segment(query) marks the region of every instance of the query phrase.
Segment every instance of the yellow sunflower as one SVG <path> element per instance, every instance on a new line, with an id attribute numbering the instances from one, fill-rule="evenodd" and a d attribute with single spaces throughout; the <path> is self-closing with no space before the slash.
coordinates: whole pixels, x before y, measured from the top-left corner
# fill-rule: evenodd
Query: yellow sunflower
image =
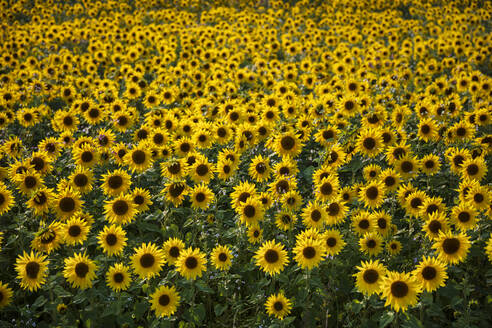
<path id="1" fill-rule="evenodd" d="M 470 248 L 471 244 L 468 237 L 464 233 L 454 234 L 450 231 L 446 232 L 441 232 L 435 243 L 432 246 L 432 248 L 436 249 L 438 254 L 438 259 L 445 263 L 456 264 L 464 261 Z"/>
<path id="2" fill-rule="evenodd" d="M 256 265 L 260 267 L 262 270 L 271 275 L 279 274 L 282 271 L 289 261 L 287 254 L 287 252 L 282 244 L 277 243 L 273 240 L 264 242 L 260 248 L 256 252 L 254 258 L 256 261 Z"/>
<path id="3" fill-rule="evenodd" d="M 151 278 L 155 276 L 158 276 L 164 262 L 164 254 L 162 250 L 158 248 L 155 244 L 149 242 L 148 244 L 142 243 L 142 245 L 134 249 L 135 253 L 132 257 L 131 255 L 132 266 L 134 270 L 142 279 L 147 278 Z"/>
<path id="4" fill-rule="evenodd" d="M 76 253 L 75 255 L 64 260 L 65 264 L 63 274 L 69 283 L 71 283 L 74 288 L 86 289 L 92 287 L 92 281 L 96 276 L 95 270 L 96 272 L 97 267 L 94 261 L 90 260 L 85 253 Z"/>
<path id="5" fill-rule="evenodd" d="M 327 230 L 322 234 L 327 255 L 334 256 L 340 253 L 340 252 L 344 247 L 346 244 L 342 237 L 341 233 L 337 230 L 331 229 L 332 230 Z"/>
<path id="6" fill-rule="evenodd" d="M 298 238 L 295 247 L 293 248 L 294 258 L 298 265 L 303 269 L 308 268 L 306 269 L 310 270 L 315 267 L 317 267 L 322 260 L 326 255 L 326 250 L 324 244 L 324 240 L 320 239 L 304 238 Z"/>
<path id="7" fill-rule="evenodd" d="M 113 290 L 117 292 L 128 289 L 131 283 L 131 276 L 129 272 L 129 267 L 128 267 L 121 263 L 116 263 L 107 270 L 106 277 L 106 281 L 107 285 Z"/>
<path id="8" fill-rule="evenodd" d="M 211 259 L 211 261 L 214 267 L 219 270 L 227 270 L 231 267 L 232 263 L 231 261 L 232 257 L 232 254 L 230 249 L 228 246 L 218 245 L 212 251 L 210 255 Z"/>
<path id="9" fill-rule="evenodd" d="M 103 183 L 101 187 L 105 195 L 116 196 L 126 192 L 129 188 L 131 184 L 131 176 L 125 171 L 121 169 L 117 169 L 117 170 L 110 172 L 106 174 L 102 175 L 102 179 Z"/>
<path id="10" fill-rule="evenodd" d="M 386 298 L 385 306 L 391 305 L 392 309 L 398 312 L 400 311 L 406 311 L 407 308 L 416 304 L 418 300 L 418 295 L 421 291 L 421 287 L 417 279 L 409 273 L 388 272 L 386 277 L 384 277 L 381 283 L 382 297 Z"/>
<path id="11" fill-rule="evenodd" d="M 365 262 L 361 262 L 361 265 L 356 267 L 358 272 L 353 275 L 356 279 L 356 286 L 359 291 L 370 296 L 375 293 L 378 294 L 382 291 L 380 285 L 383 279 L 386 275 L 387 270 L 385 266 L 377 260 L 373 261 L 372 260 Z"/>
<path id="12" fill-rule="evenodd" d="M 447 266 L 435 258 L 429 257 L 423 257 L 422 259 L 413 272 L 413 275 L 418 279 L 421 284 L 423 289 L 429 292 L 432 292 L 436 290 L 440 287 L 445 286 L 445 282 L 448 277 L 446 270 Z"/>
<path id="13" fill-rule="evenodd" d="M 175 264 L 179 257 L 181 253 L 185 248 L 185 245 L 182 240 L 181 240 L 177 238 L 170 238 L 163 244 L 163 248 L 165 259 L 166 262 L 172 265 Z"/>
<path id="14" fill-rule="evenodd" d="M 266 310 L 268 315 L 274 316 L 279 319 L 283 320 L 285 316 L 289 315 L 291 311 L 292 307 L 292 303 L 289 299 L 285 297 L 283 293 L 275 294 L 270 295 L 265 303 Z"/>
<path id="15" fill-rule="evenodd" d="M 11 301 L 13 293 L 12 294 L 12 289 L 8 287 L 8 284 L 4 284 L 1 280 L 0 283 L 0 309 L 8 305 Z"/>
<path id="16" fill-rule="evenodd" d="M 107 219 L 110 223 L 115 223 L 121 225 L 125 225 L 133 221 L 136 213 L 136 209 L 131 197 L 131 195 L 121 195 L 113 199 L 105 201 L 104 209 L 104 213 Z"/>
<path id="17" fill-rule="evenodd" d="M 364 234 L 364 235 L 359 241 L 360 250 L 364 253 L 369 255 L 371 256 L 375 256 L 382 252 L 382 248 L 383 240 L 379 233 L 375 232 L 371 232 Z"/>
<path id="18" fill-rule="evenodd" d="M 180 301 L 180 297 L 174 286 L 169 287 L 163 285 L 158 288 L 151 296 L 151 309 L 155 311 L 157 317 L 168 317 L 175 313 Z"/>
<path id="19" fill-rule="evenodd" d="M 187 279 L 193 280 L 197 277 L 201 277 L 206 268 L 207 261 L 205 255 L 198 248 L 194 249 L 190 247 L 182 251 L 176 263 L 176 269 L 181 275 Z"/>
<path id="20" fill-rule="evenodd" d="M 108 256 L 117 255 L 121 254 L 123 250 L 127 243 L 126 242 L 127 240 L 126 233 L 121 226 L 115 225 L 111 225 L 109 226 L 105 226 L 103 230 L 99 233 L 98 237 L 98 241 L 99 245 L 103 248 L 103 252 L 107 254 Z"/>
<path id="21" fill-rule="evenodd" d="M 30 255 L 24 251 L 23 255 L 19 255 L 17 259 L 15 268 L 18 274 L 17 277 L 21 280 L 20 284 L 23 289 L 27 289 L 30 291 L 35 291 L 39 288 L 45 283 L 47 274 L 49 261 L 46 260 L 46 255 L 37 254 L 31 251 Z"/>
<path id="22" fill-rule="evenodd" d="M 83 243 L 87 238 L 87 236 L 89 231 L 89 227 L 87 222 L 82 218 L 77 216 L 70 219 L 64 224 L 63 228 L 63 232 L 64 240 L 67 245 L 84 244 Z"/>

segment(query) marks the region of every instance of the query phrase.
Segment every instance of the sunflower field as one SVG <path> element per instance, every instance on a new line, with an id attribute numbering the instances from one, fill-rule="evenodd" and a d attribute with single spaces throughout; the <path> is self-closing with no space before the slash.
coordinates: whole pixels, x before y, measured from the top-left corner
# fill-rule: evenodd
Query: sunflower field
<path id="1" fill-rule="evenodd" d="M 492 327 L 492 3 L 476 0 L 303 0 L 299 1 L 245 0 L 121 0 L 82 1 L 0 0 L 0 327 L 180 327 Z"/>

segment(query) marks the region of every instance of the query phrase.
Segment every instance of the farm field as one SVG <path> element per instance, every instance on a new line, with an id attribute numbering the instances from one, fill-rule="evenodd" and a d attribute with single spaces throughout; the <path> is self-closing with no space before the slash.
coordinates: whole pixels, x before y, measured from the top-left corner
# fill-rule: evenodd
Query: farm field
<path id="1" fill-rule="evenodd" d="M 492 2 L 475 0 L 281 1 L 166 1 L 162 0 L 84 1 L 0 1 L 0 286 L 0 327 L 180 327 L 467 327 L 492 327 L 492 297 Z"/>

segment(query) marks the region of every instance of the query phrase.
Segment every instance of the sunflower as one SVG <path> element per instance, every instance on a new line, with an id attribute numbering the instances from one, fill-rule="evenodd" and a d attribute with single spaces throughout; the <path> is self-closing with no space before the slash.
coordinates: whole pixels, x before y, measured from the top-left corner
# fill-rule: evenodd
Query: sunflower
<path id="1" fill-rule="evenodd" d="M 231 267 L 232 263 L 231 261 L 232 257 L 231 249 L 227 246 L 217 245 L 212 251 L 210 255 L 213 266 L 218 270 L 227 270 Z"/>
<path id="2" fill-rule="evenodd" d="M 32 252 L 29 254 L 24 251 L 22 256 L 19 256 L 16 261 L 16 265 L 15 268 L 18 273 L 17 278 L 21 279 L 20 285 L 23 289 L 27 289 L 30 291 L 35 291 L 42 286 L 45 282 L 47 274 L 49 261 L 46 260 L 46 255 L 42 255 Z"/>
<path id="3" fill-rule="evenodd" d="M 29 195 L 41 188 L 44 187 L 44 182 L 41 176 L 37 172 L 32 169 L 27 169 L 27 170 L 18 174 L 14 178 L 14 180 L 17 184 L 18 188 L 23 195 Z"/>
<path id="4" fill-rule="evenodd" d="M 262 204 L 257 196 L 249 197 L 245 202 L 241 202 L 239 209 L 240 217 L 241 222 L 247 225 L 257 225 L 259 221 L 263 219 L 264 213 L 264 209 Z"/>
<path id="5" fill-rule="evenodd" d="M 403 179 L 409 179 L 413 177 L 418 173 L 420 166 L 420 162 L 411 156 L 403 156 L 401 159 L 397 160 L 394 164 L 395 168 L 399 174 L 400 174 Z"/>
<path id="6" fill-rule="evenodd" d="M 58 249 L 63 242 L 62 225 L 60 222 L 54 221 L 48 225 L 50 226 L 42 226 L 40 230 L 36 234 L 35 238 L 31 241 L 31 247 L 35 249 L 36 251 L 50 253 L 54 250 Z"/>
<path id="7" fill-rule="evenodd" d="M 450 231 L 446 232 L 441 232 L 435 243 L 432 246 L 432 248 L 436 249 L 438 253 L 438 259 L 445 263 L 456 264 L 464 261 L 471 245 L 470 242 L 469 237 L 462 233 L 454 234 Z"/>
<path id="8" fill-rule="evenodd" d="M 176 263 L 176 269 L 181 275 L 187 279 L 193 280 L 197 277 L 201 277 L 206 268 L 207 261 L 205 255 L 198 248 L 194 249 L 190 247 L 190 248 L 185 249 L 181 252 L 179 257 Z"/>
<path id="9" fill-rule="evenodd" d="M 213 165 L 209 162 L 205 156 L 199 156 L 195 162 L 190 168 L 190 175 L 192 180 L 196 183 L 202 182 L 207 183 L 213 178 L 213 173 L 215 169 Z"/>
<path id="10" fill-rule="evenodd" d="M 371 181 L 377 179 L 379 175 L 381 172 L 381 167 L 378 165 L 374 164 L 370 164 L 365 167 L 364 166 L 363 173 L 364 179 L 367 181 Z"/>
<path id="11" fill-rule="evenodd" d="M 293 250 L 295 260 L 302 269 L 306 269 L 310 270 L 315 267 L 317 267 L 322 260 L 326 254 L 326 250 L 324 244 L 324 240 L 320 239 L 304 238 L 297 238 L 296 244 Z"/>
<path id="12" fill-rule="evenodd" d="M 258 226 L 249 226 L 247 231 L 248 241 L 253 244 L 255 244 L 259 243 L 262 239 L 263 235 L 263 233 L 262 229 Z"/>
<path id="13" fill-rule="evenodd" d="M 68 245 L 82 244 L 87 239 L 87 235 L 89 231 L 89 227 L 84 219 L 77 217 L 73 217 L 66 222 L 63 227 L 62 231 L 65 243 Z"/>
<path id="14" fill-rule="evenodd" d="M 256 190 L 256 186 L 254 184 L 247 182 L 242 182 L 233 187 L 233 191 L 230 195 L 231 201 L 231 207 L 236 210 L 236 211 L 240 209 L 242 203 L 246 202 L 248 198 L 257 196 Z"/>
<path id="15" fill-rule="evenodd" d="M 131 176 L 125 171 L 121 169 L 118 169 L 113 171 L 106 174 L 102 175 L 102 179 L 103 183 L 101 187 L 105 195 L 116 196 L 126 192 L 129 188 L 131 184 Z"/>
<path id="16" fill-rule="evenodd" d="M 428 175 L 433 175 L 440 171 L 440 159 L 437 155 L 431 154 L 429 154 L 425 156 L 420 160 L 421 164 L 421 168 L 422 172 Z"/>
<path id="17" fill-rule="evenodd" d="M 379 181 L 372 181 L 362 187 L 359 193 L 359 197 L 363 200 L 366 206 L 370 208 L 377 208 L 381 206 L 384 200 L 385 187 L 383 183 Z"/>
<path id="18" fill-rule="evenodd" d="M 108 287 L 117 292 L 128 289 L 131 283 L 131 276 L 129 272 L 129 268 L 122 263 L 116 263 L 107 270 L 106 277 L 106 282 Z"/>
<path id="19" fill-rule="evenodd" d="M 0 182 L 0 216 L 4 213 L 8 212 L 14 203 L 14 197 L 12 197 L 12 194 L 3 183 Z"/>
<path id="20" fill-rule="evenodd" d="M 121 225 L 125 225 L 133 221 L 136 213 L 136 209 L 131 197 L 131 195 L 121 195 L 111 200 L 105 201 L 104 209 L 104 213 L 107 220 L 111 223 L 116 223 Z"/>
<path id="21" fill-rule="evenodd" d="M 165 187 L 162 191 L 166 196 L 166 200 L 173 203 L 175 206 L 179 206 L 183 201 L 185 196 L 187 195 L 189 191 L 188 190 L 189 188 L 185 181 L 179 181 L 177 182 L 168 182 L 165 186 Z"/>
<path id="22" fill-rule="evenodd" d="M 310 227 L 318 228 L 318 229 L 322 228 L 326 220 L 326 212 L 324 208 L 320 204 L 315 201 L 311 201 L 303 210 L 302 216 L 304 225 L 309 228 Z"/>
<path id="23" fill-rule="evenodd" d="M 359 271 L 353 275 L 356 279 L 356 286 L 359 291 L 369 296 L 375 293 L 379 294 L 382 290 L 380 285 L 384 277 L 386 276 L 387 270 L 385 266 L 377 260 L 374 261 L 370 260 L 366 262 L 361 262 L 361 265 L 355 268 Z"/>
<path id="24" fill-rule="evenodd" d="M 145 143 L 140 143 L 135 147 L 127 152 L 124 157 L 124 161 L 129 167 L 132 172 L 141 173 L 148 169 L 152 165 L 153 161 L 148 145 Z"/>
<path id="25" fill-rule="evenodd" d="M 468 203 L 474 208 L 480 210 L 485 210 L 490 207 L 491 199 L 491 193 L 486 186 L 475 185 L 469 190 L 465 198 Z"/>
<path id="26" fill-rule="evenodd" d="M 392 255 L 396 255 L 400 253 L 402 247 L 401 242 L 400 242 L 396 240 L 392 240 L 387 243 L 386 248 L 389 254 Z"/>
<path id="27" fill-rule="evenodd" d="M 489 260 L 489 262 L 492 262 L 492 233 L 486 243 L 485 252 Z"/>
<path id="28" fill-rule="evenodd" d="M 260 155 L 258 155 L 252 159 L 248 169 L 249 174 L 254 180 L 258 182 L 262 182 L 268 180 L 269 176 L 270 176 L 271 168 L 268 159 Z"/>
<path id="29" fill-rule="evenodd" d="M 450 229 L 448 219 L 446 213 L 441 212 L 437 212 L 430 215 L 423 225 L 422 229 L 426 234 L 427 237 L 432 240 L 436 240 L 439 236 L 441 232 L 446 232 Z"/>
<path id="30" fill-rule="evenodd" d="M 4 284 L 1 280 L 0 282 L 0 309 L 6 306 L 11 302 L 12 294 L 12 289 L 8 287 L 8 284 Z"/>
<path id="31" fill-rule="evenodd" d="M 357 213 L 357 214 L 352 217 L 352 226 L 354 230 L 359 236 L 363 236 L 365 234 L 369 232 L 372 232 L 376 227 L 376 223 L 374 222 L 370 212 L 364 210 Z"/>
<path id="32" fill-rule="evenodd" d="M 287 231 L 293 228 L 296 221 L 297 221 L 297 217 L 293 213 L 286 211 L 279 211 L 275 216 L 275 224 L 280 230 Z"/>
<path id="33" fill-rule="evenodd" d="M 325 208 L 326 216 L 326 224 L 332 226 L 330 225 L 335 225 L 339 224 L 343 222 L 348 209 L 344 202 L 337 200 L 338 201 L 333 201 L 328 204 Z"/>
<path id="34" fill-rule="evenodd" d="M 399 187 L 401 180 L 400 175 L 393 169 L 389 168 L 389 169 L 384 170 L 380 173 L 379 178 L 379 179 L 384 185 L 386 192 L 389 192 L 394 191 Z"/>
<path id="35" fill-rule="evenodd" d="M 190 192 L 190 197 L 192 201 L 192 207 L 196 209 L 200 208 L 204 210 L 208 208 L 209 207 L 211 202 L 213 202 L 214 198 L 214 194 L 211 189 L 207 187 L 204 183 L 195 186 Z"/>
<path id="36" fill-rule="evenodd" d="M 91 171 L 83 167 L 79 166 L 75 170 L 69 177 L 71 187 L 82 195 L 88 192 L 92 189 L 92 183 L 93 175 Z"/>
<path id="37" fill-rule="evenodd" d="M 408 213 L 414 216 L 418 217 L 420 213 L 425 200 L 426 200 L 428 196 L 423 192 L 418 190 L 413 192 L 412 192 L 407 196 L 404 204 L 403 204 Z"/>
<path id="38" fill-rule="evenodd" d="M 98 237 L 98 241 L 99 245 L 103 248 L 103 252 L 107 254 L 108 256 L 117 255 L 121 254 L 123 250 L 127 243 L 126 242 L 127 240 L 126 233 L 121 226 L 115 225 L 111 225 L 109 226 L 105 226 L 103 230 L 99 233 Z"/>
<path id="39" fill-rule="evenodd" d="M 283 320 L 285 316 L 289 315 L 291 311 L 292 305 L 291 301 L 285 297 L 283 293 L 275 294 L 270 295 L 265 303 L 266 311 L 270 316 L 274 316 L 279 319 Z"/>
<path id="40" fill-rule="evenodd" d="M 217 177 L 221 180 L 225 181 L 229 179 L 232 175 L 234 175 L 236 171 L 236 167 L 233 163 L 232 161 L 224 159 L 220 160 L 219 160 L 215 168 L 215 173 L 217 173 Z"/>
<path id="41" fill-rule="evenodd" d="M 371 232 L 364 234 L 364 235 L 359 241 L 360 250 L 364 253 L 370 256 L 377 256 L 382 250 L 383 239 L 382 238 L 377 232 Z"/>
<path id="42" fill-rule="evenodd" d="M 427 118 L 422 118 L 418 126 L 418 135 L 424 142 L 434 141 L 439 137 L 438 132 L 438 127 L 436 123 L 433 119 Z"/>
<path id="43" fill-rule="evenodd" d="M 254 257 L 256 261 L 256 265 L 261 267 L 260 268 L 264 271 L 272 276 L 277 274 L 282 271 L 289 261 L 287 254 L 287 252 L 282 244 L 277 243 L 273 240 L 264 242 L 260 248 L 256 252 Z"/>
<path id="44" fill-rule="evenodd" d="M 293 158 L 300 154 L 302 149 L 302 145 L 301 141 L 297 135 L 293 132 L 288 131 L 288 132 L 283 133 L 276 137 L 274 143 L 274 149 L 277 154 L 282 157 L 289 157 Z"/>
<path id="45" fill-rule="evenodd" d="M 316 199 L 323 202 L 330 201 L 338 196 L 339 186 L 339 181 L 337 176 L 330 175 L 331 176 L 321 179 L 321 181 L 315 185 L 314 191 L 316 195 Z"/>
<path id="46" fill-rule="evenodd" d="M 164 254 L 162 250 L 158 248 L 155 244 L 149 242 L 148 244 L 142 243 L 142 245 L 134 249 L 135 254 L 131 256 L 132 266 L 134 270 L 142 279 L 147 278 L 151 278 L 155 276 L 158 276 L 164 262 Z"/>
<path id="47" fill-rule="evenodd" d="M 374 157 L 378 155 L 382 151 L 383 147 L 382 145 L 383 141 L 381 133 L 379 129 L 369 128 L 361 130 L 357 139 L 356 146 L 356 150 L 364 155 L 370 157 Z"/>
<path id="48" fill-rule="evenodd" d="M 97 267 L 94 261 L 90 260 L 85 253 L 77 253 L 73 256 L 65 259 L 64 261 L 65 265 L 64 269 L 63 274 L 67 281 L 72 284 L 72 287 L 77 288 L 84 289 L 92 287 L 92 281 L 96 276 L 95 270 L 96 272 Z"/>
<path id="49" fill-rule="evenodd" d="M 166 262 L 172 265 L 176 263 L 181 253 L 185 248 L 185 243 L 184 245 L 183 241 L 177 238 L 170 238 L 163 244 L 163 248 L 165 259 Z"/>
<path id="50" fill-rule="evenodd" d="M 186 177 L 188 172 L 188 168 L 186 164 L 186 160 L 183 158 L 179 158 L 181 159 L 175 159 L 164 162 L 160 164 L 161 170 L 161 174 L 165 177 L 171 180 L 178 180 L 182 179 Z"/>
<path id="51" fill-rule="evenodd" d="M 175 313 L 180 301 L 180 297 L 174 286 L 169 287 L 167 286 L 160 286 L 151 296 L 151 309 L 155 311 L 157 317 L 168 317 Z"/>
<path id="52" fill-rule="evenodd" d="M 98 152 L 96 147 L 87 143 L 77 147 L 74 146 L 72 150 L 72 154 L 74 161 L 76 165 L 81 166 L 85 168 L 90 168 L 94 166 L 98 163 L 100 157 L 100 153 Z"/>
<path id="53" fill-rule="evenodd" d="M 391 223 L 392 218 L 391 217 L 386 211 L 382 210 L 380 211 L 376 211 L 371 214 L 372 221 L 376 223 L 375 228 L 376 226 L 376 230 L 381 236 L 385 237 L 390 233 Z"/>
<path id="54" fill-rule="evenodd" d="M 418 279 L 421 284 L 423 289 L 429 292 L 432 292 L 436 290 L 440 287 L 445 286 L 445 282 L 448 277 L 446 272 L 447 266 L 435 258 L 429 257 L 423 257 L 421 261 L 413 272 L 413 275 Z"/>
<path id="55" fill-rule="evenodd" d="M 441 213 L 445 211 L 445 206 L 442 202 L 442 199 L 439 197 L 427 197 L 421 206 L 421 209 L 419 213 L 419 217 L 425 219 L 423 220 L 427 220 L 430 216 L 431 215 L 435 213 Z"/>
<path id="56" fill-rule="evenodd" d="M 477 216 L 476 210 L 466 204 L 466 203 L 462 202 L 457 206 L 453 207 L 451 214 L 452 221 L 459 230 L 464 231 L 469 230 L 474 228 L 477 224 L 476 216 Z"/>
<path id="57" fill-rule="evenodd" d="M 131 192 L 131 196 L 133 200 L 133 204 L 134 204 L 138 213 L 144 212 L 148 210 L 150 205 L 154 204 L 151 200 L 151 196 L 149 191 L 145 189 L 141 188 L 136 188 Z"/>
<path id="58" fill-rule="evenodd" d="M 422 291 L 418 280 L 409 273 L 388 272 L 386 277 L 383 278 L 381 284 L 382 296 L 386 299 L 385 306 L 391 305 L 391 307 L 398 312 L 401 310 L 405 312 L 408 307 L 416 304 L 418 300 L 418 294 Z"/>
<path id="59" fill-rule="evenodd" d="M 473 179 L 479 181 L 483 179 L 487 172 L 487 165 L 483 157 L 475 157 L 477 158 L 472 158 L 465 160 L 462 164 L 460 169 L 461 173 L 464 178 Z"/>

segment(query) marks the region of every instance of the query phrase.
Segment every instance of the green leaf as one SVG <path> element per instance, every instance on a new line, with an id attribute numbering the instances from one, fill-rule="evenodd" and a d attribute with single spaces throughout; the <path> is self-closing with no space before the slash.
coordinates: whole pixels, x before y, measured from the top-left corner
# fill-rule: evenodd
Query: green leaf
<path id="1" fill-rule="evenodd" d="M 379 323 L 379 327 L 382 328 L 383 328 L 392 323 L 395 317 L 394 312 L 385 312 L 380 318 Z"/>
<path id="2" fill-rule="evenodd" d="M 227 308 L 227 304 L 219 304 L 221 303 L 214 305 L 214 311 L 216 316 L 221 316 Z"/>
<path id="3" fill-rule="evenodd" d="M 38 297 L 35 301 L 32 306 L 35 308 L 38 308 L 43 306 L 47 301 L 47 299 L 42 295 Z"/>
<path id="4" fill-rule="evenodd" d="M 214 290 L 207 285 L 207 283 L 201 280 L 200 280 L 196 282 L 195 285 L 201 292 L 213 294 L 214 292 Z"/>
<path id="5" fill-rule="evenodd" d="M 139 302 L 135 304 L 135 309 L 134 313 L 137 318 L 141 318 L 145 313 L 148 309 L 149 307 L 147 302 Z"/>
<path id="6" fill-rule="evenodd" d="M 73 295 L 64 289 L 60 285 L 56 285 L 53 290 L 56 296 L 61 297 L 69 297 Z"/>

